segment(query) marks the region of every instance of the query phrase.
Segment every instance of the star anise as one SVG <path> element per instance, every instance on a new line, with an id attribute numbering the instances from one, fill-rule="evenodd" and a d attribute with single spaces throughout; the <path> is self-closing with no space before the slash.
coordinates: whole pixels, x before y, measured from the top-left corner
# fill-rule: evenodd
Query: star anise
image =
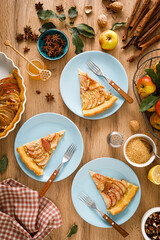
<path id="1" fill-rule="evenodd" d="M 50 35 L 46 35 L 44 39 L 46 45 L 52 45 L 53 41 L 52 40 L 52 36 Z"/>
<path id="2" fill-rule="evenodd" d="M 55 46 L 53 56 L 56 57 L 61 55 L 62 53 L 63 55 L 63 50 L 62 46 L 56 47 L 58 46 Z"/>
<path id="3" fill-rule="evenodd" d="M 24 27 L 24 31 L 25 35 L 27 33 L 32 33 L 32 28 L 31 27 L 26 25 L 25 29 Z"/>
<path id="4" fill-rule="evenodd" d="M 48 44 L 47 46 L 43 46 L 42 49 L 42 51 L 45 51 L 45 49 L 48 53 L 51 48 Z"/>
<path id="5" fill-rule="evenodd" d="M 24 49 L 24 53 L 26 53 L 31 49 L 25 46 L 23 49 Z"/>
<path id="6" fill-rule="evenodd" d="M 43 3 L 38 2 L 38 3 L 35 4 L 35 7 L 37 11 L 44 9 L 43 8 Z"/>
<path id="7" fill-rule="evenodd" d="M 61 38 L 59 34 L 54 34 L 56 35 L 53 35 L 51 39 L 52 39 L 52 41 L 56 43 L 57 42 L 61 42 Z"/>
<path id="8" fill-rule="evenodd" d="M 31 38 L 33 41 L 37 41 L 39 37 L 38 34 L 34 33 L 34 35 L 33 33 Z"/>
<path id="9" fill-rule="evenodd" d="M 46 97 L 45 95 L 47 102 L 55 101 L 54 95 L 50 93 L 47 93 Z"/>
<path id="10" fill-rule="evenodd" d="M 25 33 L 25 39 L 27 40 L 32 39 L 32 35 L 34 34 L 31 33 Z"/>
<path id="11" fill-rule="evenodd" d="M 57 6 L 56 7 L 57 12 L 59 12 L 59 13 L 64 11 L 62 4 Z"/>
<path id="12" fill-rule="evenodd" d="M 24 34 L 19 33 L 18 35 L 17 33 L 16 39 L 18 42 L 22 41 L 24 38 Z"/>

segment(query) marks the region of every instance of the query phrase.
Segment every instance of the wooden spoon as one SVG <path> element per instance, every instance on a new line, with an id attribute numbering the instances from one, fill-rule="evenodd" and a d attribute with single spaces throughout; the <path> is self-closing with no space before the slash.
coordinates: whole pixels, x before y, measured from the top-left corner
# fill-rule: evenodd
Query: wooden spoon
<path id="1" fill-rule="evenodd" d="M 9 40 L 6 40 L 4 43 L 5 45 L 10 47 L 17 53 L 22 57 L 35 68 L 39 71 L 39 74 L 42 81 L 46 81 L 50 79 L 51 75 L 51 71 L 47 70 L 44 70 L 39 68 L 28 59 L 15 48 L 12 46 Z"/>

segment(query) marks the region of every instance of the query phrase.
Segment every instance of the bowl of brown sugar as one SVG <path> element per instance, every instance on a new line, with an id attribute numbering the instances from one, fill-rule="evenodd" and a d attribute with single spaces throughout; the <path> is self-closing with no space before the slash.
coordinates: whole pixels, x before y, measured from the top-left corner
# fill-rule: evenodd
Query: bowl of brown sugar
<path id="1" fill-rule="evenodd" d="M 153 150 L 156 154 L 157 153 L 157 149 L 155 144 L 153 140 L 148 136 L 144 134 L 137 134 L 133 135 L 127 139 L 124 145 L 123 152 L 126 160 L 132 165 L 136 167 L 143 167 L 147 166 L 154 161 L 155 157 L 154 153 L 153 155 Z"/>

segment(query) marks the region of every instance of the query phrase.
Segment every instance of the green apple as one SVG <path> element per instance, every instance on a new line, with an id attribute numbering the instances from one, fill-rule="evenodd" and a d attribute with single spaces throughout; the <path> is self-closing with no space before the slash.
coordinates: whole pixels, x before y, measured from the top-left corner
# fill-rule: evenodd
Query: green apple
<path id="1" fill-rule="evenodd" d="M 116 34 L 117 33 L 111 30 L 107 30 L 103 32 L 102 32 L 99 38 L 99 42 L 102 48 L 102 49 L 107 50 L 111 50 L 115 48 L 117 46 L 118 42 L 118 35 Z"/>

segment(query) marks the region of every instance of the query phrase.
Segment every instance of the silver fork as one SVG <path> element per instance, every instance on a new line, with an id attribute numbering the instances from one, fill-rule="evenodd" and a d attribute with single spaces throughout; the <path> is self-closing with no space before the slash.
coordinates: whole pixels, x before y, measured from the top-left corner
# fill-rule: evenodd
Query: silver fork
<path id="1" fill-rule="evenodd" d="M 111 86 L 124 98 L 127 102 L 132 103 L 133 103 L 133 99 L 125 92 L 113 81 L 110 79 L 105 75 L 104 74 L 102 71 L 93 61 L 89 60 L 87 63 L 87 65 L 93 73 L 94 72 L 96 75 L 104 77 Z"/>
<path id="2" fill-rule="evenodd" d="M 89 207 L 95 209 L 103 218 L 105 220 L 119 232 L 123 237 L 127 237 L 129 234 L 117 224 L 108 216 L 99 209 L 97 207 L 94 201 L 86 194 L 82 192 L 79 197 L 79 199 L 83 202 Z"/>
<path id="3" fill-rule="evenodd" d="M 64 164 L 65 163 L 69 161 L 72 157 L 77 148 L 78 147 L 74 144 L 71 144 L 66 151 L 63 156 L 62 162 L 61 163 L 56 169 L 48 180 L 43 187 L 39 194 L 40 197 L 43 197 L 50 186 L 54 180 L 57 176 L 60 170 Z"/>

